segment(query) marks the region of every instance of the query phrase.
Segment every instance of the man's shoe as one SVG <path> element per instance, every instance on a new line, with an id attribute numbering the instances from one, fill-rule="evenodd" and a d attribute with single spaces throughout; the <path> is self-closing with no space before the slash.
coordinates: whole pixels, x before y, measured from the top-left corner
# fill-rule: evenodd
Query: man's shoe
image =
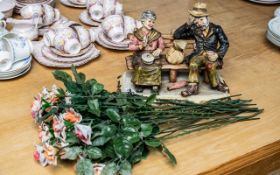
<path id="1" fill-rule="evenodd" d="M 225 82 L 221 83 L 219 83 L 216 88 L 216 90 L 226 93 L 229 93 L 229 88 Z"/>
<path id="2" fill-rule="evenodd" d="M 185 97 L 193 95 L 197 95 L 199 91 L 198 86 L 198 84 L 189 84 L 188 86 L 187 84 L 186 90 L 181 92 L 181 96 Z"/>

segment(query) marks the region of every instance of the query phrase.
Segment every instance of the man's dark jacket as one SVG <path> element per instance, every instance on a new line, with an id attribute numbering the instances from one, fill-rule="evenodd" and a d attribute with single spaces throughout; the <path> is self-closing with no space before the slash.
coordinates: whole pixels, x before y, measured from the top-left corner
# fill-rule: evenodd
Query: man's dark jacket
<path id="1" fill-rule="evenodd" d="M 222 62 L 223 58 L 226 53 L 229 46 L 229 43 L 227 37 L 224 32 L 222 28 L 218 25 L 216 25 L 212 23 L 209 24 L 209 29 L 208 33 L 206 37 L 202 34 L 202 31 L 193 24 L 191 25 L 187 25 L 189 24 L 185 23 L 177 29 L 173 35 L 174 39 L 194 39 L 196 44 L 196 48 L 192 54 L 188 56 L 188 59 L 191 59 L 192 57 L 197 55 L 204 51 L 213 51 L 217 53 L 218 53 L 219 58 L 217 59 Z M 190 60 L 185 60 L 188 61 Z"/>

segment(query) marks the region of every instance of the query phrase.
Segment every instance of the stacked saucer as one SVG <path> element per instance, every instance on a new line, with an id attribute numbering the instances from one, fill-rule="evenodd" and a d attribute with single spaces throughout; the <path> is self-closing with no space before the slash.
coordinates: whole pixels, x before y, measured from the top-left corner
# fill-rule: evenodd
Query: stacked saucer
<path id="1" fill-rule="evenodd" d="M 100 23 L 107 17 L 111 15 L 122 15 L 123 13 L 123 5 L 117 0 L 88 0 L 86 5 L 87 9 L 81 12 L 80 17 L 81 22 L 87 25 L 92 26 L 99 26 Z M 70 0 L 73 1 L 78 1 L 76 0 Z"/>
<path id="2" fill-rule="evenodd" d="M 60 0 L 61 4 L 62 4 L 69 7 L 78 8 L 86 8 L 86 1 L 84 0 Z"/>
<path id="3" fill-rule="evenodd" d="M 97 43 L 106 48 L 117 50 L 128 50 L 129 39 L 127 37 L 128 34 L 132 34 L 135 29 L 135 28 L 139 28 L 143 26 L 141 22 L 136 20 L 129 16 L 117 15 L 112 15 L 104 19 L 100 26 L 96 28 L 92 28 L 92 30 L 94 30 L 96 34 L 96 39 Z"/>
<path id="4" fill-rule="evenodd" d="M 45 4 L 49 5 L 53 7 L 55 6 L 55 0 L 15 0 L 16 4 L 15 10 L 14 8 L 15 13 L 18 13 L 19 14 L 21 8 L 22 8 L 27 5 L 36 4 Z"/>
<path id="5" fill-rule="evenodd" d="M 271 19 L 268 24 L 268 27 L 266 36 L 269 41 L 279 47 L 280 47 L 280 17 L 276 17 L 272 19 Z"/>
<path id="6" fill-rule="evenodd" d="M 264 4 L 276 4 L 280 3 L 280 0 L 248 0 L 255 3 Z"/>
<path id="7" fill-rule="evenodd" d="M 33 49 L 32 45 L 30 41 L 13 33 L 8 33 L 4 35 L 3 35 L 0 40 L 0 80 L 6 80 L 15 78 L 25 74 L 30 70 L 32 58 L 31 53 Z"/>
<path id="8" fill-rule="evenodd" d="M 280 7 L 279 7 L 275 9 L 274 14 L 275 17 L 280 16 Z"/>
<path id="9" fill-rule="evenodd" d="M 63 68 L 67 68 L 73 66 L 71 65 L 79 66 L 83 65 L 96 58 L 100 55 L 100 52 L 95 46 L 92 42 L 94 41 L 95 35 L 88 30 L 84 28 L 78 24 L 73 24 L 68 27 L 54 29 L 50 29 L 49 31 L 45 33 L 42 41 L 34 41 L 32 45 L 36 48 L 33 53 L 34 58 L 41 64 L 50 67 Z"/>

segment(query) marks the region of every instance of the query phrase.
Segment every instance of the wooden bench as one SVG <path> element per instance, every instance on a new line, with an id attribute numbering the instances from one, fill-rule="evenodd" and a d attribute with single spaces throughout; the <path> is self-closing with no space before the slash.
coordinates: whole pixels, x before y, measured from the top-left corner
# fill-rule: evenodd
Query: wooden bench
<path id="1" fill-rule="evenodd" d="M 160 57 L 160 61 L 162 66 L 161 69 L 163 71 L 169 71 L 169 81 L 173 83 L 177 81 L 177 72 L 179 71 L 183 71 L 187 72 L 189 70 L 188 65 L 184 63 L 175 65 L 173 64 L 168 63 L 166 58 L 165 54 L 168 49 L 173 46 L 173 35 L 171 34 L 164 34 L 162 35 L 164 42 L 165 46 L 165 50 L 164 51 Z M 194 46 L 194 42 L 193 40 L 189 40 L 187 41 L 188 45 L 187 47 L 184 51 L 184 54 L 185 56 L 190 54 L 193 50 Z M 132 55 L 125 57 L 126 61 L 126 65 L 128 70 L 133 70 L 133 67 L 132 62 L 133 56 Z"/>

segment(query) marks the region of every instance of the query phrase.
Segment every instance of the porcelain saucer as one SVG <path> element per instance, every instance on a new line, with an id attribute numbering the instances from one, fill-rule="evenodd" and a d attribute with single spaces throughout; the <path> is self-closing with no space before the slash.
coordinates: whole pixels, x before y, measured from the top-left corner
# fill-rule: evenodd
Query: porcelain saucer
<path id="1" fill-rule="evenodd" d="M 92 26 L 99 26 L 101 21 L 96 21 L 92 20 L 90 16 L 88 14 L 87 10 L 83 10 L 85 11 L 82 11 L 79 18 L 81 22 L 87 25 Z"/>
<path id="2" fill-rule="evenodd" d="M 44 56 L 42 53 L 42 49 L 44 45 L 45 44 L 41 41 L 33 41 L 32 43 L 34 47 L 34 48 L 38 48 L 36 49 L 34 49 L 33 54 L 34 58 L 41 64 L 48 67 L 63 68 L 70 68 L 72 65 L 77 66 L 81 66 L 95 59 L 100 55 L 100 51 L 98 50 L 91 55 L 87 58 L 83 60 L 75 62 L 76 63 L 65 63 L 54 61 L 52 61 Z"/>
<path id="3" fill-rule="evenodd" d="M 42 48 L 42 52 L 43 56 L 50 60 L 55 62 L 68 63 L 73 63 L 78 62 L 84 60 L 85 60 L 91 56 L 92 55 L 99 52 L 95 47 L 91 47 L 91 49 L 87 52 L 84 54 L 80 56 L 72 57 L 71 58 L 69 57 L 65 58 L 67 57 L 62 57 L 57 55 L 52 52 L 50 48 L 44 45 Z"/>
<path id="4" fill-rule="evenodd" d="M 60 0 L 61 4 L 65 5 L 66 6 L 76 8 L 86 8 L 86 4 L 82 5 L 78 4 L 74 4 L 70 2 L 67 0 Z"/>
<path id="5" fill-rule="evenodd" d="M 29 56 L 29 57 L 17 62 L 12 65 L 11 69 L 8 70 L 3 72 L 0 72 L 0 76 L 4 75 L 7 76 L 11 76 L 23 71 L 24 70 L 30 65 L 32 60 L 32 56 Z"/>
<path id="6" fill-rule="evenodd" d="M 25 74 L 30 70 L 32 66 L 31 65 L 30 63 L 28 66 L 28 67 L 21 72 L 20 72 L 17 74 L 9 76 L 0 76 L 0 80 L 7 80 L 16 78 Z"/>
<path id="7" fill-rule="evenodd" d="M 106 39 L 105 38 L 103 30 L 102 31 L 101 27 L 97 27 L 99 28 L 92 28 L 96 34 L 96 42 L 100 45 L 106 48 L 117 50 L 128 50 L 128 42 L 123 42 L 119 44 L 120 45 L 111 42 Z"/>
<path id="8" fill-rule="evenodd" d="M 53 53 L 59 56 L 64 57 L 68 57 L 72 58 L 73 57 L 77 57 L 83 55 L 89 51 L 92 50 L 93 46 L 93 44 L 90 44 L 89 46 L 83 49 L 78 53 L 74 55 L 69 54 L 56 49 L 57 48 L 51 47 L 49 48 Z"/>

